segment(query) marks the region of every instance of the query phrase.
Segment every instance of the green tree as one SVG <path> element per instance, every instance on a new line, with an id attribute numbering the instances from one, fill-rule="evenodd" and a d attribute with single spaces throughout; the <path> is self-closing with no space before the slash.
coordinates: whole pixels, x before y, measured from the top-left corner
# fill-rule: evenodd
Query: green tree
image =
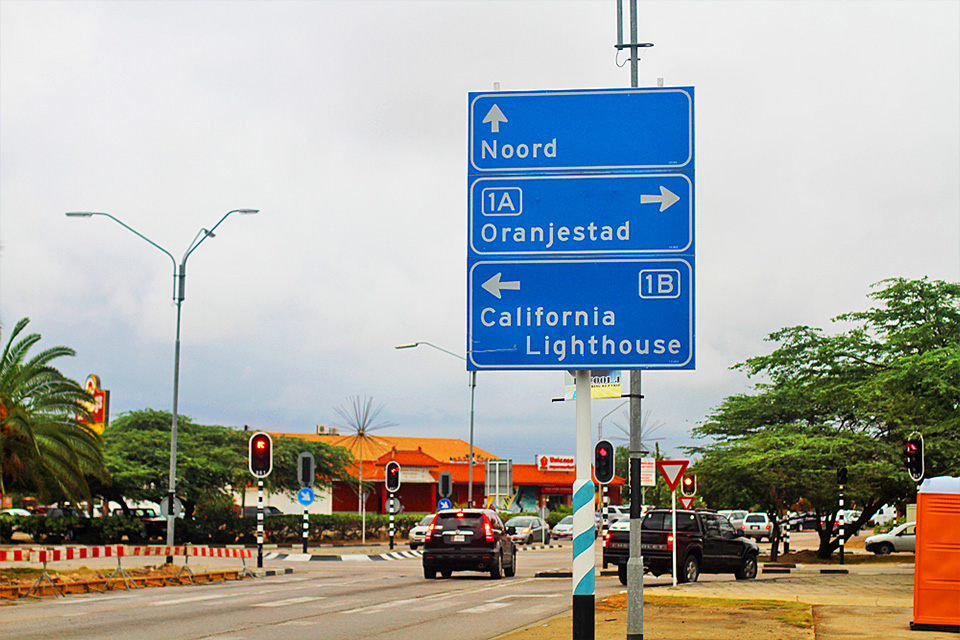
<path id="1" fill-rule="evenodd" d="M 845 532 L 848 538 L 885 503 L 910 498 L 916 489 L 902 465 L 902 441 L 914 430 L 925 435 L 927 476 L 960 474 L 960 284 L 923 280 L 890 279 L 879 283 L 871 297 L 879 304 L 865 311 L 843 314 L 834 320 L 849 326 L 833 336 L 805 325 L 786 328 L 771 334 L 769 339 L 780 344 L 772 353 L 735 365 L 750 377 L 763 376 L 766 380 L 755 385 L 756 393 L 730 397 L 693 434 L 711 443 L 689 449 L 702 457 L 697 467 L 708 475 L 709 498 L 728 503 L 732 501 L 777 513 L 801 498 L 830 523 L 837 512 L 836 468 L 848 467 L 847 502 L 862 508 L 861 519 Z M 827 557 L 839 544 L 829 526 L 820 531 L 820 556 Z"/>
<path id="2" fill-rule="evenodd" d="M 66 377 L 51 363 L 59 357 L 76 355 L 73 349 L 63 346 L 52 347 L 30 357 L 29 352 L 41 339 L 40 334 L 21 335 L 30 321 L 25 317 L 15 325 L 0 357 L 0 495 L 8 492 L 37 493 L 43 501 L 63 498 L 76 502 L 90 498 L 91 493 L 85 476 L 94 476 L 104 483 L 110 478 L 103 464 L 102 445 L 99 435 L 77 420 L 77 416 L 90 418 L 85 404 L 91 401 L 90 395 L 77 382 Z"/>

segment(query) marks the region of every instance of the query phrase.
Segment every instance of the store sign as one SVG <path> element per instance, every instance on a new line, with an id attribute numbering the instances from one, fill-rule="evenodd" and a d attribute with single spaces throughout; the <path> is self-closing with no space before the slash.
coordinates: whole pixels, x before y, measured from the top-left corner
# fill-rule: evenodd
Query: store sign
<path id="1" fill-rule="evenodd" d="M 92 401 L 83 404 L 90 414 L 90 421 L 77 414 L 76 419 L 80 422 L 86 423 L 93 431 L 102 434 L 109 421 L 109 398 L 110 392 L 101 388 L 100 377 L 94 374 L 90 374 L 86 380 L 85 385 L 85 391 L 92 396 Z"/>
<path id="2" fill-rule="evenodd" d="M 575 460 L 574 456 L 537 455 L 536 457 L 537 469 L 540 471 L 552 471 L 575 472 L 576 468 Z"/>

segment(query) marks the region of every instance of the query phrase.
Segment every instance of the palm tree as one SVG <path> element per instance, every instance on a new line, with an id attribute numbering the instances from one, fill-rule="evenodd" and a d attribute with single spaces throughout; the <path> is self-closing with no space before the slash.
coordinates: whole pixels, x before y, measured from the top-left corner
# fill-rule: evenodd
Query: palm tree
<path id="1" fill-rule="evenodd" d="M 375 423 L 384 405 L 374 407 L 372 398 L 361 399 L 357 396 L 351 397 L 349 407 L 338 406 L 334 409 L 347 423 L 346 428 L 353 432 L 344 443 L 351 448 L 358 443 L 360 453 L 358 463 L 359 472 L 358 493 L 358 512 L 361 517 L 361 533 L 362 543 L 365 543 L 365 514 L 363 494 L 363 449 L 365 444 L 378 444 L 371 432 L 395 425 L 391 422 Z"/>
<path id="2" fill-rule="evenodd" d="M 50 363 L 58 357 L 75 355 L 74 350 L 63 346 L 52 347 L 28 358 L 28 352 L 42 338 L 38 333 L 20 337 L 30 320 L 25 317 L 16 324 L 0 358 L 0 495 L 10 490 L 38 493 L 42 500 L 48 501 L 51 495 L 60 494 L 74 502 L 90 498 L 90 490 L 84 477 L 86 473 L 105 481 L 110 477 L 104 466 L 101 437 L 78 421 L 78 417 L 90 418 L 85 403 L 90 403 L 90 396 L 79 383 L 66 377 Z"/>

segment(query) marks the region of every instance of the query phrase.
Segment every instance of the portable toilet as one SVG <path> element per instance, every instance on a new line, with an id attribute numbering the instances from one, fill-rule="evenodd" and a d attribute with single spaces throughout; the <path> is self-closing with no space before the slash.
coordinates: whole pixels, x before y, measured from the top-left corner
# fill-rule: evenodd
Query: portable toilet
<path id="1" fill-rule="evenodd" d="M 914 630 L 927 630 L 960 632 L 960 478 L 946 477 L 938 477 L 925 480 L 918 489 L 917 512 L 913 619 L 910 626 Z"/>

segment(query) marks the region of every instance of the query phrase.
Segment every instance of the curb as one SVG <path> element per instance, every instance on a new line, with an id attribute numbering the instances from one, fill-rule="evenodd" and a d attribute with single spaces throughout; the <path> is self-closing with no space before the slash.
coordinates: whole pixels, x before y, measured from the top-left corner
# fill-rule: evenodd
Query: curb
<path id="1" fill-rule="evenodd" d="M 297 562 L 330 561 L 382 561 L 418 558 L 422 557 L 422 551 L 396 551 L 373 555 L 359 554 L 329 555 L 323 555 L 296 553 L 288 553 L 270 552 L 264 553 L 264 558 L 271 560 L 281 560 Z"/>
<path id="2" fill-rule="evenodd" d="M 294 573 L 293 568 L 285 568 L 283 569 L 271 570 L 263 569 L 256 569 L 250 571 L 257 578 L 271 577 L 281 575 L 285 575 Z"/>

